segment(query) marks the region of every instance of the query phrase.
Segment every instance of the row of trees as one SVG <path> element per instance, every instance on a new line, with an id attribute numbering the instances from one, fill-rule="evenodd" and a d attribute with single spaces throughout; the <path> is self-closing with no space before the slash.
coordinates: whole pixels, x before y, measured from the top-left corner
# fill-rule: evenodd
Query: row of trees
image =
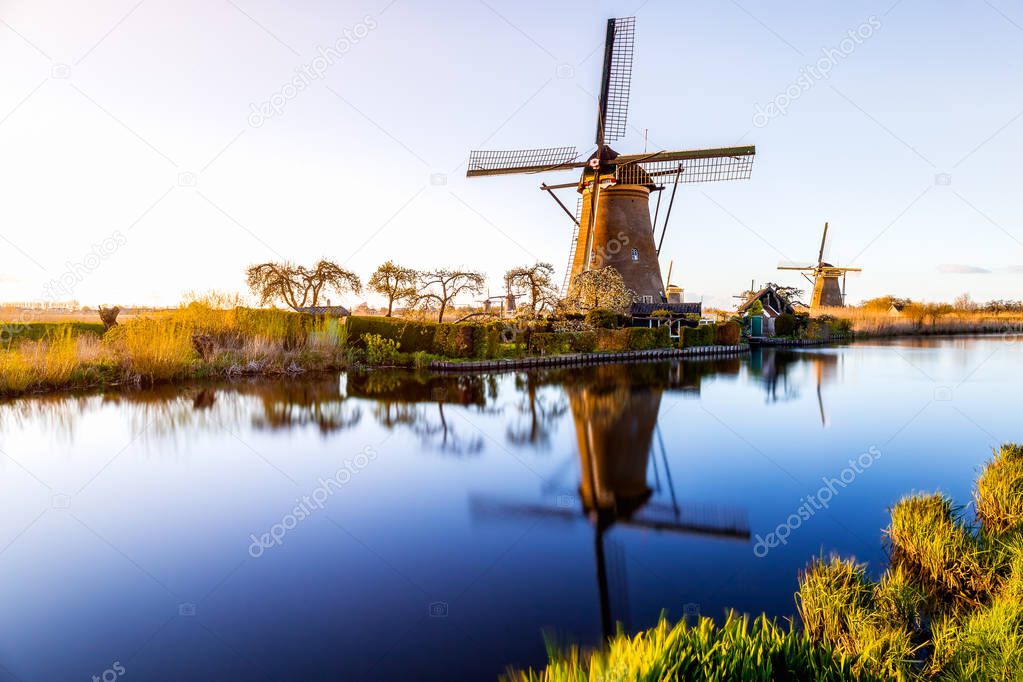
<path id="1" fill-rule="evenodd" d="M 550 263 L 539 262 L 531 265 L 512 268 L 504 274 L 505 290 L 524 300 L 518 307 L 535 315 L 563 308 L 584 311 L 596 308 L 623 310 L 632 302 L 632 292 L 627 289 L 619 273 L 612 267 L 588 271 L 576 277 L 565 301 L 560 300 L 554 280 L 554 268 Z M 418 270 L 387 261 L 376 269 L 367 281 L 366 288 L 387 300 L 387 316 L 393 316 L 396 305 L 411 309 L 435 311 L 440 322 L 459 296 L 482 294 L 487 283 L 484 274 L 474 270 L 451 268 Z M 246 284 L 262 305 L 281 303 L 295 310 L 320 305 L 324 294 L 363 293 L 363 284 L 356 274 L 331 261 L 321 260 L 310 268 L 285 262 L 270 262 L 253 265 L 246 270 Z"/>

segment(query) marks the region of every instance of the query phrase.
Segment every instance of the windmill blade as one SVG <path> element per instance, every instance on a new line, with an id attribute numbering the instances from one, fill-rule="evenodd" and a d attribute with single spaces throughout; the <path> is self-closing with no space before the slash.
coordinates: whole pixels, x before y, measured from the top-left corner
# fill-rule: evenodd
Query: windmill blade
<path id="1" fill-rule="evenodd" d="M 620 184 L 637 184 L 688 183 L 750 179 L 756 151 L 755 146 L 689 150 L 663 151 L 646 154 L 621 155 L 614 160 L 617 165 L 616 178 Z"/>
<path id="2" fill-rule="evenodd" d="M 540 172 L 585 167 L 585 163 L 575 161 L 579 155 L 576 147 L 555 147 L 519 150 L 477 150 L 470 153 L 466 176 L 471 177 Z"/>
<path id="3" fill-rule="evenodd" d="M 617 140 L 624 136 L 626 131 L 634 46 L 635 17 L 608 19 L 603 72 L 600 92 L 596 139 L 596 145 L 603 146 L 606 142 Z"/>
<path id="4" fill-rule="evenodd" d="M 817 268 L 816 264 L 801 262 L 781 262 L 777 265 L 779 270 L 813 270 Z"/>
<path id="5" fill-rule="evenodd" d="M 818 260 L 818 262 L 822 264 L 824 260 L 826 248 L 828 244 L 828 235 L 829 225 L 826 221 L 824 227 L 820 249 Z"/>

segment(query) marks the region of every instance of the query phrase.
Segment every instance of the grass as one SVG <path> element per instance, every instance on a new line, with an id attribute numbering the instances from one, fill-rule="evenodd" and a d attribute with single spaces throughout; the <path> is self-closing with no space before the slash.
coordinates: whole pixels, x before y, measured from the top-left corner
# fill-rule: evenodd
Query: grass
<path id="1" fill-rule="evenodd" d="M 730 614 L 720 627 L 712 619 L 702 618 L 692 628 L 683 621 L 671 625 L 663 618 L 655 627 L 631 637 L 619 632 L 603 650 L 587 652 L 574 648 L 564 651 L 550 650 L 551 663 L 542 671 L 509 671 L 504 678 L 510 682 L 594 682 L 598 681 L 647 682 L 670 680 L 710 681 L 717 680 L 769 681 L 774 680 L 815 680 L 828 681 L 881 679 L 864 672 L 855 671 L 850 660 L 811 640 L 792 628 L 784 628 L 763 616 L 750 623 L 748 618 Z"/>
<path id="2" fill-rule="evenodd" d="M 281 374 L 307 370 L 336 369 L 344 365 L 337 321 L 284 311 L 217 307 L 215 302 L 196 301 L 172 311 L 163 311 L 130 319 L 101 335 L 94 325 L 64 324 L 22 325 L 21 336 L 0 352 L 0 395 L 9 396 L 32 392 L 117 384 L 146 384 L 181 379 L 243 374 Z"/>
<path id="3" fill-rule="evenodd" d="M 1023 314 L 1010 312 L 994 312 L 955 310 L 949 306 L 909 304 L 899 316 L 894 316 L 883 310 L 861 307 L 819 308 L 814 315 L 829 315 L 839 319 L 849 320 L 855 333 L 872 336 L 890 336 L 934 334 L 991 333 L 1023 333 Z"/>
<path id="4" fill-rule="evenodd" d="M 784 630 L 761 615 L 750 628 L 746 620 L 730 615 L 720 628 L 705 618 L 695 627 L 664 622 L 631 638 L 620 633 L 598 651 L 550 650 L 548 667 L 540 671 L 510 671 L 506 677 L 513 682 L 543 682 L 616 680 L 878 679 L 1023 681 L 1023 481 L 1021 444 L 1004 444 L 979 474 L 975 491 L 977 525 L 973 526 L 951 499 L 938 493 L 909 495 L 894 506 L 886 533 L 891 562 L 878 581 L 871 580 L 862 564 L 836 557 L 815 559 L 800 576 L 796 602 L 802 628 Z"/>
<path id="5" fill-rule="evenodd" d="M 892 508 L 890 525 L 886 532 L 890 544 L 893 561 L 912 573 L 921 585 L 937 598 L 977 604 L 990 589 L 992 577 L 984 557 L 985 553 L 970 528 L 965 525 L 960 512 L 945 495 L 935 494 L 914 494 L 903 499 Z"/>
<path id="6" fill-rule="evenodd" d="M 986 532 L 996 535 L 1002 535 L 1014 530 L 1018 530 L 1023 522 L 1023 447 L 1013 444 L 1006 444 L 1001 447 L 979 476 L 975 487 L 974 500 L 978 520 Z"/>

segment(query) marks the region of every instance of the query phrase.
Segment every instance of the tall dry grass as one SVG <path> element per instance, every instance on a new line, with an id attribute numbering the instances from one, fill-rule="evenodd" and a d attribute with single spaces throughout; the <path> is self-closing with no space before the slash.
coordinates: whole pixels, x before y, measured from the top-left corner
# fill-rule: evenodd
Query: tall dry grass
<path id="1" fill-rule="evenodd" d="M 221 300 L 199 300 L 174 310 L 137 317 L 114 327 L 101 336 L 62 324 L 47 330 L 42 338 L 15 340 L 7 350 L 0 350 L 0 396 L 64 387 L 119 383 L 152 383 L 184 378 L 237 374 L 267 374 L 340 368 L 343 361 L 337 321 L 284 311 L 240 308 Z"/>
<path id="2" fill-rule="evenodd" d="M 994 312 L 958 310 L 945 305 L 910 303 L 897 315 L 886 310 L 867 307 L 821 308 L 814 311 L 814 317 L 826 315 L 850 321 L 854 332 L 876 336 L 889 336 L 927 334 L 995 333 L 1023 333 L 1023 314 L 1011 312 Z"/>

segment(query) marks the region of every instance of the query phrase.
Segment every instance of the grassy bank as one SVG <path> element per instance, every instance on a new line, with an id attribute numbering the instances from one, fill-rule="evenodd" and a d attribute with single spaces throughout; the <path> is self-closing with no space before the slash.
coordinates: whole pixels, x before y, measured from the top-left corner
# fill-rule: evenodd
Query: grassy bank
<path id="1" fill-rule="evenodd" d="M 736 323 L 684 328 L 679 339 L 671 338 L 668 327 L 640 327 L 618 326 L 622 322 L 614 320 L 615 326 L 602 327 L 596 320 L 533 320 L 528 322 L 504 321 L 484 323 L 437 323 L 398 318 L 354 316 L 346 318 L 344 336 L 354 360 L 372 365 L 425 367 L 433 360 L 494 360 L 582 353 L 615 352 L 739 344 L 740 330 Z"/>
<path id="2" fill-rule="evenodd" d="M 280 374 L 341 368 L 343 360 L 337 321 L 284 311 L 238 308 L 220 309 L 199 302 L 172 311 L 137 317 L 103 332 L 102 325 L 38 323 L 13 326 L 6 349 L 0 350 L 0 395 L 9 396 L 41 391 L 124 384 L 149 384 L 175 380 L 246 374 Z"/>
<path id="3" fill-rule="evenodd" d="M 855 333 L 865 336 L 901 336 L 988 333 L 1023 333 L 1023 313 L 1013 312 L 963 311 L 944 305 L 909 304 L 898 312 L 860 307 L 832 308 L 822 308 L 814 315 L 825 315 L 848 321 Z"/>
<path id="4" fill-rule="evenodd" d="M 801 629 L 785 629 L 762 617 L 752 624 L 731 615 L 720 628 L 704 617 L 696 626 L 663 623 L 632 638 L 620 633 L 600 651 L 551 650 L 548 667 L 540 671 L 509 671 L 507 678 L 514 681 L 655 680 L 873 680 L 1023 680 L 1023 445 L 1005 444 L 994 455 L 977 478 L 973 502 L 976 517 L 970 518 L 942 493 L 909 495 L 891 509 L 891 522 L 885 531 L 891 563 L 876 582 L 861 564 L 837 557 L 815 559 L 800 576 L 796 602 Z"/>

